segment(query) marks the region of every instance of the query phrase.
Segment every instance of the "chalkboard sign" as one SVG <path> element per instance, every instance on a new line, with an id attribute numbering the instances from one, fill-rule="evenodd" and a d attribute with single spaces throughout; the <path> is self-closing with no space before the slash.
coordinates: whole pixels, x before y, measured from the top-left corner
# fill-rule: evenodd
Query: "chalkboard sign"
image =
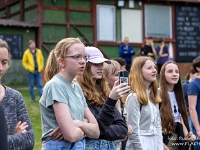
<path id="1" fill-rule="evenodd" d="M 179 62 L 192 62 L 194 58 L 195 58 L 200 55 L 200 6 L 194 5 L 176 5 L 175 10 L 176 8 L 176 28 L 176 61 Z"/>
<path id="2" fill-rule="evenodd" d="M 11 55 L 12 55 L 12 59 L 21 59 L 23 54 L 22 38 L 22 35 L 10 34 L 0 34 L 0 39 L 2 39 L 6 41 L 7 42 L 10 49 Z"/>

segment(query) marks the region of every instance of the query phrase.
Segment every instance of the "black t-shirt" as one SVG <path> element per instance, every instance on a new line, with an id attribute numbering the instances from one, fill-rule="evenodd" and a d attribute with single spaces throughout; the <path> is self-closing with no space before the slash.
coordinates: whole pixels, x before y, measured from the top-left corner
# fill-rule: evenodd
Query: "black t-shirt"
<path id="1" fill-rule="evenodd" d="M 144 56 L 144 47 L 141 47 L 140 51 L 140 55 L 143 56 Z"/>
<path id="2" fill-rule="evenodd" d="M 152 53 L 153 53 L 152 47 L 148 45 L 145 45 L 143 49 L 144 53 L 144 57 L 145 55 L 146 57 L 149 52 Z M 152 59 L 155 60 L 155 56 L 151 56 Z"/>

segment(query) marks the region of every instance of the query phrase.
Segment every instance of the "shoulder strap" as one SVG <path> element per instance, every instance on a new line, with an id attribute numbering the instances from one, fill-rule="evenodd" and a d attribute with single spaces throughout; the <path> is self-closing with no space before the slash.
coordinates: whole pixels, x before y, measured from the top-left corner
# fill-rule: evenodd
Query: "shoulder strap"
<path id="1" fill-rule="evenodd" d="M 140 102 L 140 113 L 142 109 L 142 104 Z"/>
<path id="2" fill-rule="evenodd" d="M 142 104 L 140 102 L 140 112 L 142 109 Z M 128 94 L 127 99 L 129 97 L 132 92 L 132 91 Z"/>
<path id="3" fill-rule="evenodd" d="M 160 101 L 159 106 L 159 111 L 161 107 L 161 105 L 162 101 L 161 103 Z"/>

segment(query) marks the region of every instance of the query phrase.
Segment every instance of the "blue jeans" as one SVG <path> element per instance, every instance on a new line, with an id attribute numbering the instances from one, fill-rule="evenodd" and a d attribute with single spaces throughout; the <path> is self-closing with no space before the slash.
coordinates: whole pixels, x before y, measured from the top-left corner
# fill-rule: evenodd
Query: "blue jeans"
<path id="1" fill-rule="evenodd" d="M 86 139 L 86 145 L 85 150 L 115 150 L 115 146 L 113 141 L 101 140 L 90 139 Z"/>
<path id="2" fill-rule="evenodd" d="M 193 143 L 194 147 L 194 150 L 200 150 L 200 141 L 197 137 L 197 135 L 195 127 L 192 125 L 192 130 L 194 135 L 195 134 L 196 135 L 196 139 Z"/>
<path id="3" fill-rule="evenodd" d="M 78 141 L 74 143 L 71 143 L 64 140 L 60 141 L 58 141 L 50 140 L 44 143 L 42 143 L 42 150 L 85 150 L 85 141 L 84 139 L 79 141 Z"/>
<path id="4" fill-rule="evenodd" d="M 28 72 L 28 76 L 29 88 L 29 92 L 32 100 L 35 100 L 34 90 L 34 86 L 36 82 L 37 87 L 40 97 L 42 96 L 42 76 L 41 72 L 39 72 L 35 71 L 34 73 Z"/>

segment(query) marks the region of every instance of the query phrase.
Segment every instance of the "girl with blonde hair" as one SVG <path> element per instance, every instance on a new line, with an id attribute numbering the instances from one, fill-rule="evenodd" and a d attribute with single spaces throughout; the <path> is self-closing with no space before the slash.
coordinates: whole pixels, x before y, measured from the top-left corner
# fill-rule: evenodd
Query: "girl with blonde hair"
<path id="1" fill-rule="evenodd" d="M 113 88 L 110 90 L 106 83 L 105 77 L 103 73 L 103 62 L 110 63 L 110 61 L 104 58 L 103 55 L 99 49 L 95 47 L 86 47 L 85 49 L 87 54 L 90 56 L 83 75 L 79 75 L 76 77 L 78 84 L 82 87 L 88 106 L 93 114 L 97 120 L 99 127 L 100 131 L 100 135 L 98 139 L 86 138 L 86 149 L 91 150 L 95 149 L 102 150 L 115 150 L 115 147 L 113 141 L 125 138 L 127 134 L 128 130 L 126 125 L 120 113 L 115 106 L 118 99 L 122 97 L 127 91 L 129 93 L 130 87 L 125 83 L 118 85 L 118 81 L 115 81 Z"/>
<path id="2" fill-rule="evenodd" d="M 44 87 L 42 96 L 40 100 L 40 107 L 42 119 L 42 150 L 62 150 L 60 149 L 70 150 L 74 149 L 79 150 L 85 150 L 85 136 L 92 138 L 99 138 L 99 131 L 98 124 L 96 120 L 87 106 L 82 90 L 79 85 L 72 81 L 76 75 L 80 75 L 84 72 L 86 63 L 89 57 L 85 52 L 84 44 L 77 38 L 66 38 L 58 42 L 54 50 L 52 50 L 48 58 L 47 63 L 45 70 L 45 78 L 47 83 Z M 86 119 L 84 122 L 84 118 Z"/>
<path id="3" fill-rule="evenodd" d="M 128 94 L 125 103 L 125 108 L 127 115 L 127 123 L 133 127 L 133 133 L 128 136 L 128 140 L 126 146 L 126 150 L 132 149 L 137 150 L 162 150 L 163 148 L 161 122 L 159 110 L 159 104 L 161 100 L 158 94 L 156 79 L 156 75 L 157 73 L 156 68 L 156 64 L 152 58 L 148 57 L 141 56 L 134 59 L 130 72 L 129 77 L 129 84 L 131 88 L 132 92 Z"/>
<path id="4" fill-rule="evenodd" d="M 121 71 L 121 66 L 118 62 L 114 60 L 110 60 L 111 63 L 110 64 L 106 63 L 103 64 L 103 72 L 105 76 L 105 78 L 110 89 L 112 89 L 114 85 L 114 82 L 118 80 L 119 78 L 119 74 L 118 76 L 120 69 Z M 126 140 L 127 139 L 122 139 L 124 140 L 117 140 L 114 142 L 115 146 L 115 150 L 122 150 L 126 149 L 124 147 Z M 116 107 L 124 119 L 123 112 L 123 105 L 120 98 L 119 100 L 118 98 L 117 104 L 116 102 Z M 129 124 L 128 126 L 128 134 L 131 134 L 133 131 L 131 126 Z M 123 141 L 123 146 L 122 144 Z"/>

